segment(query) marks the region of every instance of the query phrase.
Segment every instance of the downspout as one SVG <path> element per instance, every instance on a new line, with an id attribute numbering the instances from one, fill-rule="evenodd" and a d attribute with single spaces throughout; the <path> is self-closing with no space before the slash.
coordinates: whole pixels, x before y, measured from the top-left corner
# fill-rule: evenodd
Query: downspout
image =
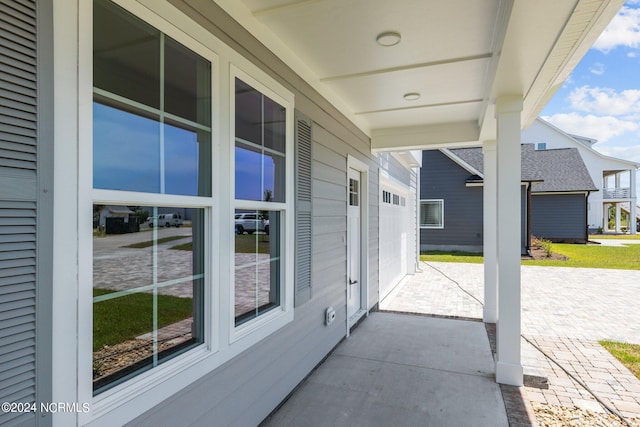
<path id="1" fill-rule="evenodd" d="M 528 255 L 531 256 L 531 245 L 532 223 L 532 192 L 531 190 L 532 186 L 532 182 L 529 182 L 527 186 L 527 207 L 526 228 L 527 226 L 526 235 L 526 246 L 525 248 Z"/>

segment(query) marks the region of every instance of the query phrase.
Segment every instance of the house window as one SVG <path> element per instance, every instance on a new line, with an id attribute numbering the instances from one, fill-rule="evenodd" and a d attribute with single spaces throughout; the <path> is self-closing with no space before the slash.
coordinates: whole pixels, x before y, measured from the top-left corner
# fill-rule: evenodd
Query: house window
<path id="1" fill-rule="evenodd" d="M 397 194 L 393 194 L 393 204 L 399 206 L 400 204 L 400 196 Z"/>
<path id="2" fill-rule="evenodd" d="M 547 148 L 547 144 L 543 142 L 544 143 L 537 143 L 536 146 L 536 150 L 546 150 Z"/>
<path id="3" fill-rule="evenodd" d="M 212 73 L 211 62 L 109 1 L 94 0 L 93 67 L 93 202 L 94 224 L 93 257 L 93 393 L 98 394 L 162 363 L 204 342 L 205 273 L 207 221 L 212 206 L 211 133 Z M 107 204 L 105 200 L 119 200 L 114 204 Z"/>
<path id="4" fill-rule="evenodd" d="M 391 193 L 387 191 L 383 190 L 382 195 L 383 203 L 391 203 Z"/>
<path id="5" fill-rule="evenodd" d="M 440 199 L 435 200 L 421 200 L 420 205 L 420 228 L 426 228 L 440 229 L 444 228 L 444 200 Z"/>
<path id="6" fill-rule="evenodd" d="M 359 180 L 349 178 L 349 205 L 352 206 L 359 206 Z"/>
<path id="7" fill-rule="evenodd" d="M 287 212 L 286 195 L 286 145 L 287 113 L 286 108 L 237 76 L 234 81 L 235 87 L 235 253 L 234 297 L 235 325 L 239 326 L 281 307 L 284 282 L 282 257 L 283 253 L 284 230 L 283 223 Z"/>

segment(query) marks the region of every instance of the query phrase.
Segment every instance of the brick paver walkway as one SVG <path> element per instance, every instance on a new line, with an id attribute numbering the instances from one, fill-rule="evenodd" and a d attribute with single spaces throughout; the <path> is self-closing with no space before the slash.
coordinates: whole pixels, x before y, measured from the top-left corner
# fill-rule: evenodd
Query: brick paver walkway
<path id="1" fill-rule="evenodd" d="M 522 340 L 523 362 L 526 374 L 548 377 L 549 389 L 524 387 L 530 400 L 554 405 L 575 406 L 600 412 L 606 410 L 582 385 L 591 389 L 599 399 L 629 419 L 640 419 L 640 381 L 602 347 L 598 344 L 597 340 L 608 339 L 640 344 L 640 312 L 637 308 L 638 295 L 640 295 L 640 271 L 583 269 L 552 267 L 522 266 L 522 333 L 532 343 Z M 422 264 L 423 272 L 408 279 L 381 305 L 381 309 L 482 319 L 482 305 L 476 300 L 483 301 L 483 266 L 478 264 L 439 263 Z M 544 356 L 539 350 L 556 359 L 576 380 Z"/>

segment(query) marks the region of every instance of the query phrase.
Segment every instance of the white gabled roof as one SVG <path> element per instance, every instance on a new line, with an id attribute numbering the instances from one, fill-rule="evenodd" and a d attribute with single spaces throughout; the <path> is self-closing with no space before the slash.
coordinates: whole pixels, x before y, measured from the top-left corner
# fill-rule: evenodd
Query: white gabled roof
<path id="1" fill-rule="evenodd" d="M 636 169 L 640 169 L 640 163 L 635 162 L 628 160 L 613 157 L 605 155 L 593 148 L 592 144 L 596 144 L 597 140 L 580 136 L 575 136 L 565 132 L 556 126 L 540 117 L 535 120 L 545 126 L 560 134 L 564 137 L 572 141 L 577 145 L 583 147 L 602 159 L 612 161 L 619 162 L 627 166 L 635 167 Z"/>

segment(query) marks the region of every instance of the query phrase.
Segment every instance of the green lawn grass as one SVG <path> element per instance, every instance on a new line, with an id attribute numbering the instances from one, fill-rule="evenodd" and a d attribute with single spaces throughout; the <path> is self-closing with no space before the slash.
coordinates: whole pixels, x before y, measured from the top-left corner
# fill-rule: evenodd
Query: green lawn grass
<path id="1" fill-rule="evenodd" d="M 422 253 L 420 259 L 427 262 L 431 261 L 442 262 L 447 262 L 470 263 L 479 264 L 483 263 L 483 255 L 480 253 L 474 253 L 459 251 L 446 252 L 444 251 L 429 251 L 425 253 Z"/>
<path id="2" fill-rule="evenodd" d="M 265 235 L 254 235 L 244 234 L 235 236 L 235 253 L 255 253 L 257 244 L 258 253 L 263 254 L 270 254 L 270 247 L 269 236 Z M 192 251 L 192 241 L 187 243 L 173 246 L 169 249 Z"/>
<path id="3" fill-rule="evenodd" d="M 257 253 L 264 254 L 270 254 L 270 236 L 263 234 L 256 234 L 252 235 L 248 234 L 243 234 L 241 235 L 235 235 L 235 253 L 255 253 L 257 244 Z"/>
<path id="4" fill-rule="evenodd" d="M 153 295 L 145 293 L 135 293 L 93 304 L 93 351 L 97 351 L 105 345 L 112 345 L 123 342 L 152 331 Z M 192 298 L 181 298 L 172 296 L 158 295 L 158 328 L 172 324 L 192 316 Z M 94 288 L 93 295 L 98 296 L 114 292 L 107 290 Z"/>
<path id="5" fill-rule="evenodd" d="M 600 341 L 600 344 L 606 349 L 634 374 L 640 380 L 640 345 L 623 343 L 612 341 Z"/>
<path id="6" fill-rule="evenodd" d="M 192 243 L 191 241 L 186 243 L 177 245 L 170 247 L 170 249 L 175 250 L 179 250 L 192 251 Z"/>
<path id="7" fill-rule="evenodd" d="M 590 234 L 589 239 L 593 240 L 594 239 L 606 239 L 627 240 L 640 240 L 640 234 L 632 235 L 628 234 L 616 235 L 607 234 L 605 235 L 591 235 Z"/>
<path id="8" fill-rule="evenodd" d="M 139 242 L 128 245 L 122 247 L 125 248 L 133 248 L 137 249 L 151 247 L 154 243 L 153 239 L 148 241 Z M 191 236 L 185 235 L 178 236 L 170 236 L 162 238 L 157 239 L 157 244 L 165 243 L 168 242 L 185 238 Z"/>
<path id="9" fill-rule="evenodd" d="M 554 253 L 562 254 L 570 259 L 564 260 L 523 260 L 521 265 L 554 266 L 635 270 L 640 270 L 640 245 L 630 245 L 623 247 L 615 247 L 592 245 L 568 244 L 553 244 L 552 249 Z M 423 261 L 459 262 L 474 263 L 483 263 L 483 258 L 481 254 L 458 252 L 428 252 L 420 256 Z"/>

